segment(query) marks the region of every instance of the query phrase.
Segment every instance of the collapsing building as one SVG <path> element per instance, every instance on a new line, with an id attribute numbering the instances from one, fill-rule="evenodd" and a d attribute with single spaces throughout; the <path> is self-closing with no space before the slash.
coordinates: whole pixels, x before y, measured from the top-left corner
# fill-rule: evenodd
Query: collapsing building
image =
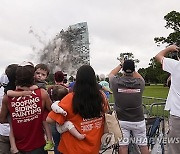
<path id="1" fill-rule="evenodd" d="M 60 70 L 68 74 L 69 75 L 75 75 L 79 67 L 85 64 L 90 64 L 89 47 L 89 38 L 87 24 L 86 22 L 82 22 L 74 25 L 69 26 L 67 30 L 61 30 L 59 34 L 57 34 L 55 38 L 51 41 L 49 43 L 43 50 L 41 55 L 40 58 L 41 63 L 45 63 L 46 64 L 50 67 L 51 73 L 53 73 L 58 70 Z"/>

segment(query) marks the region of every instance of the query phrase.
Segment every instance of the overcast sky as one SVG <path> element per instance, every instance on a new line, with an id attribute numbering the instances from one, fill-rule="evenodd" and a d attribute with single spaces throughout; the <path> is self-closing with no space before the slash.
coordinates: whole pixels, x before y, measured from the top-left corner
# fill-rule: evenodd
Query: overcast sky
<path id="1" fill-rule="evenodd" d="M 34 35 L 30 34 L 29 31 L 31 28 L 40 36 L 43 43 L 48 43 L 48 41 L 54 38 L 57 33 L 62 29 L 65 29 L 69 26 L 81 22 L 87 22 L 88 26 L 90 43 L 90 62 L 97 74 L 103 73 L 108 74 L 118 63 L 117 58 L 121 52 L 132 52 L 136 58 L 140 60 L 138 68 L 144 67 L 147 68 L 151 58 L 155 56 L 160 50 L 164 48 L 163 46 L 159 47 L 155 44 L 154 39 L 156 37 L 162 36 L 166 37 L 172 31 L 165 29 L 165 23 L 164 16 L 168 13 L 174 10 L 180 12 L 180 0 L 0 0 L 0 73 L 2 74 L 6 66 L 13 63 L 19 63 L 26 60 L 36 63 L 37 50 L 42 49 L 44 45 L 37 40 Z M 36 47 L 36 52 L 31 48 Z"/>

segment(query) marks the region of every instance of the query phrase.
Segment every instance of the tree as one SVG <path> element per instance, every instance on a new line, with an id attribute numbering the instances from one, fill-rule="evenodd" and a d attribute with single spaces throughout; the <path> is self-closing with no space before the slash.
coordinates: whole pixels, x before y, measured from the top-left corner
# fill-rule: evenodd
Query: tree
<path id="1" fill-rule="evenodd" d="M 117 61 L 118 59 L 121 63 L 121 60 L 125 60 L 130 59 L 134 61 L 135 63 L 139 63 L 140 61 L 138 59 L 134 59 L 134 57 L 133 53 L 120 53 L 120 55 L 121 56 L 117 57 Z"/>
<path id="2" fill-rule="evenodd" d="M 168 73 L 163 71 L 162 68 L 161 64 L 160 64 L 154 57 L 150 59 L 149 67 L 145 68 L 140 68 L 138 71 L 142 76 L 144 79 L 146 83 L 165 83 L 168 77 Z"/>
<path id="3" fill-rule="evenodd" d="M 166 45 L 177 44 L 179 47 L 180 45 L 180 13 L 175 11 L 171 11 L 171 12 L 164 16 L 164 18 L 166 21 L 166 23 L 165 28 L 169 29 L 169 28 L 173 30 L 167 37 L 156 37 L 154 38 L 155 44 L 156 42 L 159 47 L 162 44 L 168 44 Z M 144 69 L 140 68 L 138 72 L 143 76 L 146 82 L 161 83 L 166 83 L 166 81 L 168 77 L 169 74 L 168 73 L 163 71 L 161 67 L 161 64 L 156 61 L 154 57 L 150 59 L 149 67 Z M 170 52 L 170 54 L 167 56 L 173 57 Z"/>
<path id="4" fill-rule="evenodd" d="M 139 68 L 138 73 L 140 73 L 142 77 L 143 77 L 146 82 L 146 83 L 150 83 L 149 82 L 147 74 L 147 68 Z"/>
<path id="5" fill-rule="evenodd" d="M 161 43 L 162 44 L 166 43 L 168 45 L 175 44 L 179 46 L 180 46 L 180 13 L 175 11 L 171 11 L 171 12 L 167 14 L 164 18 L 166 20 L 166 24 L 165 26 L 168 30 L 169 28 L 173 30 L 173 32 L 168 35 L 170 36 L 164 37 L 155 37 L 154 39 L 155 43 L 157 43 L 158 47 Z M 161 81 L 161 83 L 165 83 L 167 78 L 167 74 L 168 75 L 166 72 L 162 72 L 162 71 L 158 69 L 158 66 L 157 68 L 159 73 L 158 73 L 159 75 L 157 77 L 158 81 Z M 169 57 L 173 58 L 173 54 L 169 53 Z"/>
<path id="6" fill-rule="evenodd" d="M 154 83 L 163 83 L 167 80 L 168 76 L 168 73 L 163 71 L 162 68 L 162 66 L 154 57 L 150 59 L 150 64 L 149 62 L 150 68 L 151 69 L 153 70 L 153 75 L 151 74 L 153 76 L 152 81 L 154 81 Z"/>
<path id="7" fill-rule="evenodd" d="M 174 44 L 176 44 L 180 46 L 180 13 L 175 11 L 172 11 L 165 16 L 164 17 L 165 21 L 166 19 L 166 23 L 165 27 L 168 29 L 170 28 L 174 31 L 168 35 L 170 36 L 164 37 L 155 37 L 154 40 L 156 44 L 157 42 L 158 47 L 160 44 L 164 44 L 165 43 L 169 45 Z"/>

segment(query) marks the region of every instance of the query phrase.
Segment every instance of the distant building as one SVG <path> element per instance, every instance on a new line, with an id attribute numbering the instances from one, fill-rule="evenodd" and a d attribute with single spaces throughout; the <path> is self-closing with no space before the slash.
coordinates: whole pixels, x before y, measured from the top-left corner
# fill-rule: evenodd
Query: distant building
<path id="1" fill-rule="evenodd" d="M 75 75 L 78 68 L 83 65 L 86 64 L 90 64 L 89 47 L 89 38 L 88 31 L 87 22 L 84 22 L 69 26 L 67 30 L 61 30 L 59 34 L 57 34 L 55 38 L 51 41 L 50 41 L 48 45 L 43 49 L 42 54 L 40 57 L 40 62 L 48 64 L 51 70 L 51 74 L 58 70 L 60 70 L 68 74 L 69 75 Z"/>

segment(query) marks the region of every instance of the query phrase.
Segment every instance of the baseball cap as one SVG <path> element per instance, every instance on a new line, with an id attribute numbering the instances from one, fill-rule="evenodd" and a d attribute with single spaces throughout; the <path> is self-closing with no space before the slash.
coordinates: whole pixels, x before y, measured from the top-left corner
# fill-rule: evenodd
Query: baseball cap
<path id="1" fill-rule="evenodd" d="M 123 64 L 123 71 L 127 73 L 131 73 L 135 71 L 135 65 L 133 60 L 125 60 Z"/>
<path id="2" fill-rule="evenodd" d="M 27 65 L 31 66 L 34 66 L 32 62 L 27 61 L 23 61 L 23 62 L 18 65 L 21 66 L 29 66 Z"/>

